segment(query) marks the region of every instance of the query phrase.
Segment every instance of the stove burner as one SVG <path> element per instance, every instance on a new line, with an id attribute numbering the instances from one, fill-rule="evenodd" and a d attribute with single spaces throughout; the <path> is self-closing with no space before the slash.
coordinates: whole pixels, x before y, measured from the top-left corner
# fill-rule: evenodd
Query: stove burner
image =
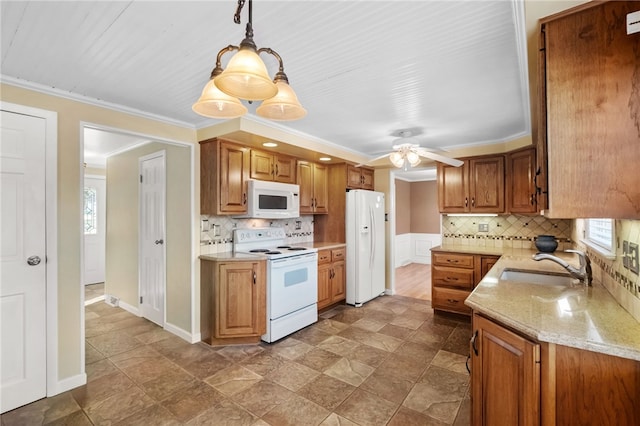
<path id="1" fill-rule="evenodd" d="M 277 249 L 291 249 L 291 246 L 287 245 L 281 245 L 283 246 L 278 246 Z"/>
<path id="2" fill-rule="evenodd" d="M 273 255 L 280 254 L 282 253 L 279 251 L 266 251 L 265 254 L 269 255 Z"/>
<path id="3" fill-rule="evenodd" d="M 306 250 L 306 248 L 302 247 L 289 247 L 288 250 L 291 251 L 297 251 Z"/>
<path id="4" fill-rule="evenodd" d="M 248 251 L 251 253 L 267 253 L 271 251 L 267 249 L 266 249 L 253 249 Z"/>

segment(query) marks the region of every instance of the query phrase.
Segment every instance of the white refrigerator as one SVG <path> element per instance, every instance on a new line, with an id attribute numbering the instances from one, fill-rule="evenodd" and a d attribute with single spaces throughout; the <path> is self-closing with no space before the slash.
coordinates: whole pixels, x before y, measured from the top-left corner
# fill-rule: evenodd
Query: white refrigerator
<path id="1" fill-rule="evenodd" d="M 364 303 L 384 293 L 386 280 L 385 271 L 385 239 L 384 206 L 385 202 L 383 193 L 365 190 L 352 190 L 346 193 L 346 242 L 347 248 L 346 273 L 347 277 L 346 288 L 346 303 L 359 307 Z"/>

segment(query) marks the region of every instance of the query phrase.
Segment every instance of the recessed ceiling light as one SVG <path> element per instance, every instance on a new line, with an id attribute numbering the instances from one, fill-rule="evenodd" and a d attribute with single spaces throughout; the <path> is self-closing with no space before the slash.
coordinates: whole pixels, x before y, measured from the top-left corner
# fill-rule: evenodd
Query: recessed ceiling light
<path id="1" fill-rule="evenodd" d="M 320 157 L 319 160 L 322 161 L 331 161 L 331 158 L 329 157 Z"/>
<path id="2" fill-rule="evenodd" d="M 278 145 L 277 143 L 271 142 L 264 142 L 262 145 L 266 147 L 277 147 Z"/>

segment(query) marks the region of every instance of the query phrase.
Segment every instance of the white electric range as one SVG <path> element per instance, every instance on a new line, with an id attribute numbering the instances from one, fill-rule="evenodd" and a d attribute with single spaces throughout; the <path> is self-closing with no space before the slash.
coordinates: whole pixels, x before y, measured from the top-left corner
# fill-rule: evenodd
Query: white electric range
<path id="1" fill-rule="evenodd" d="M 285 244 L 286 234 L 283 228 L 269 227 L 271 228 L 251 228 L 234 230 L 233 246 L 234 252 L 261 255 L 265 256 L 267 260 L 267 332 L 262 336 L 262 340 L 270 343 L 276 341 L 317 321 L 317 249 Z"/>

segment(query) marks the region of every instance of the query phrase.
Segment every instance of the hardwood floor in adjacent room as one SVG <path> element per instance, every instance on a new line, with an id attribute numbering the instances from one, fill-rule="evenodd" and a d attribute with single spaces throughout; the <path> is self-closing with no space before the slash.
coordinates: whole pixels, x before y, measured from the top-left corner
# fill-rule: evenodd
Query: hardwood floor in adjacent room
<path id="1" fill-rule="evenodd" d="M 412 263 L 395 269 L 395 294 L 402 296 L 425 300 L 431 300 L 431 269 L 429 264 Z"/>

